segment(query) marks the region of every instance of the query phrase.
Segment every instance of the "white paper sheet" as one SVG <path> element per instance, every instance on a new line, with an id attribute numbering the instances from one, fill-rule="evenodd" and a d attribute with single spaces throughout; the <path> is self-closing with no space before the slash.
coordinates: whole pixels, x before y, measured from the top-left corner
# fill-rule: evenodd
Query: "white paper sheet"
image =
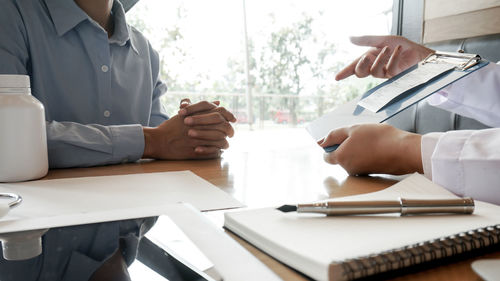
<path id="1" fill-rule="evenodd" d="M 376 113 L 366 112 L 365 114 L 357 115 L 353 114 L 357 106 L 358 98 L 347 103 L 336 108 L 334 111 L 330 112 L 311 122 L 306 127 L 306 129 L 316 142 L 317 141 L 327 136 L 330 131 L 343 127 L 346 127 L 359 124 L 380 123 L 385 118 L 374 114 Z"/>
<path id="2" fill-rule="evenodd" d="M 252 281 L 256 280 L 277 281 L 281 279 L 266 266 L 234 240 L 224 233 L 222 229 L 217 227 L 202 214 L 187 204 L 177 204 L 169 207 L 165 213 L 208 258 L 215 265 L 215 269 L 219 272 L 225 281 Z"/>
<path id="3" fill-rule="evenodd" d="M 162 214 L 166 205 L 171 203 L 186 202 L 201 210 L 213 210 L 239 207 L 244 206 L 228 194 L 189 171 L 172 172 L 123 175 L 34 181 L 11 184 L 0 184 L 0 192 L 12 192 L 23 196 L 23 203 L 13 209 L 4 217 L 0 219 L 0 233 L 49 228 L 143 217 L 156 216 Z"/>
<path id="4" fill-rule="evenodd" d="M 474 261 L 471 265 L 472 269 L 480 276 L 482 280 L 489 281 L 499 281 L 500 279 L 500 259 L 481 259 L 483 260 L 478 260 Z"/>
<path id="5" fill-rule="evenodd" d="M 416 69 L 386 85 L 377 90 L 367 97 L 358 102 L 359 105 L 373 112 L 377 112 L 392 101 L 409 90 L 428 82 L 433 78 L 455 67 L 456 66 L 451 64 L 429 63 L 424 64 L 419 64 Z"/>
<path id="6" fill-rule="evenodd" d="M 185 261 L 197 269 L 206 273 L 214 267 L 214 265 L 203 253 L 169 217 L 165 215 L 161 215 L 158 219 L 153 227 L 147 232 L 145 236 L 154 243 L 168 253 L 174 254 L 184 262 Z M 173 205 L 173 209 L 187 209 L 185 210 L 178 210 L 182 212 L 199 212 L 192 208 L 187 208 L 181 203 Z M 218 272 L 216 276 L 208 274 L 215 280 L 222 280 L 222 278 Z"/>

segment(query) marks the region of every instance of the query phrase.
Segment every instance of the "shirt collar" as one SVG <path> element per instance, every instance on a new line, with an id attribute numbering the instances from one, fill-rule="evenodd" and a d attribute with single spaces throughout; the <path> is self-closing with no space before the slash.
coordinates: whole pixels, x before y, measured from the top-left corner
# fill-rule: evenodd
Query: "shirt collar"
<path id="1" fill-rule="evenodd" d="M 88 18 L 85 12 L 79 8 L 73 0 L 45 0 L 48 9 L 57 32 L 58 36 L 63 36 L 67 32 L 72 29 L 80 23 Z"/>
<path id="2" fill-rule="evenodd" d="M 62 36 L 75 27 L 84 20 L 90 20 L 87 14 L 72 0 L 45 0 L 48 9 L 55 27 L 58 36 Z M 113 34 L 110 39 L 110 43 L 115 43 L 122 46 L 129 42 L 133 50 L 138 54 L 134 41 L 130 36 L 131 32 L 130 27 L 126 22 L 125 12 L 121 3 L 117 0 L 115 0 L 113 4 L 112 11 L 115 23 Z"/>
<path id="3" fill-rule="evenodd" d="M 131 32 L 130 26 L 127 23 L 124 9 L 120 1 L 115 0 L 112 8 L 112 12 L 114 19 L 114 28 L 113 35 L 109 38 L 110 43 L 115 43 L 120 46 L 124 46 L 129 41 L 132 49 L 137 53 L 138 53 L 134 42 L 133 37 L 130 36 Z"/>

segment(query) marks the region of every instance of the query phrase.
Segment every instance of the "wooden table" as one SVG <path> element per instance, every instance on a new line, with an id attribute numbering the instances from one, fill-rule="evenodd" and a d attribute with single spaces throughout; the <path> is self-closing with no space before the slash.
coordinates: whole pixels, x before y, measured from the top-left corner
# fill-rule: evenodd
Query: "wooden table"
<path id="1" fill-rule="evenodd" d="M 285 203 L 303 201 L 308 201 L 369 192 L 377 191 L 385 188 L 396 182 L 400 178 L 385 176 L 359 177 L 348 176 L 342 168 L 324 163 L 321 149 L 313 144 L 268 148 L 258 144 L 253 148 L 226 151 L 221 159 L 198 161 L 150 161 L 144 160 L 138 163 L 89 168 L 51 170 L 45 179 L 142 173 L 189 170 L 227 192 L 245 204 L 250 207 L 258 207 L 279 206 Z M 398 277 L 391 280 L 480 280 L 470 267 L 470 263 L 475 259 L 470 259 Z M 229 234 L 285 280 L 308 280 L 307 278 L 263 253 L 239 238 Z M 482 257 L 500 257 L 500 253 L 494 253 Z M 222 217 L 215 213 L 215 219 Z"/>

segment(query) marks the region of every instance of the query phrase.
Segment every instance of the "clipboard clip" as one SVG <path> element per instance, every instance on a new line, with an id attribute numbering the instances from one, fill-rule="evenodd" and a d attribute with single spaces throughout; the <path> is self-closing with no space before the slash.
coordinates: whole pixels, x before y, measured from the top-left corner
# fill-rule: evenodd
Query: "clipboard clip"
<path id="1" fill-rule="evenodd" d="M 456 65 L 455 69 L 459 70 L 464 71 L 479 63 L 481 59 L 480 55 L 476 54 L 458 53 L 437 51 L 429 55 L 422 61 L 422 64 L 431 63 L 446 63 Z"/>

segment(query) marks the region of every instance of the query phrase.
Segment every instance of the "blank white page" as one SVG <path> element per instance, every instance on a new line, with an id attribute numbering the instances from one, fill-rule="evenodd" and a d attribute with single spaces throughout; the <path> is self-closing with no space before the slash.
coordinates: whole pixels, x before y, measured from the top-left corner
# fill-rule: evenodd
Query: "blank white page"
<path id="1" fill-rule="evenodd" d="M 0 219 L 0 233 L 39 229 L 126 219 L 161 215 L 164 206 L 171 203 L 183 202 L 191 204 L 201 210 L 211 210 L 239 207 L 243 205 L 225 192 L 189 171 L 153 173 L 107 176 L 33 181 L 11 184 L 0 184 L 0 192 L 12 192 L 23 196 L 23 202 L 17 207 L 11 210 L 8 215 Z"/>

